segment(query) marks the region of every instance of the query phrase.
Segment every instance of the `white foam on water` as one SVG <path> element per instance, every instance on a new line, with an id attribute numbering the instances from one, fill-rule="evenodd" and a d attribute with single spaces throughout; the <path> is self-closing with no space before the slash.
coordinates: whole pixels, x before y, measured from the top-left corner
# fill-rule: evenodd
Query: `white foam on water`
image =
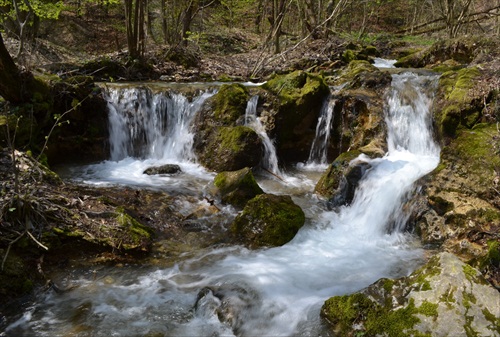
<path id="1" fill-rule="evenodd" d="M 133 336 L 156 332 L 168 336 L 266 336 L 321 335 L 321 325 L 318 320 L 321 305 L 331 296 L 352 293 L 383 277 L 398 277 L 407 275 L 421 263 L 423 252 L 415 238 L 403 230 L 407 216 L 402 206 L 414 189 L 417 180 L 435 168 L 439 161 L 439 148 L 432 139 L 429 106 L 431 100 L 428 89 L 432 92 L 433 79 L 408 73 L 393 76 L 393 88 L 388 98 L 387 117 L 389 151 L 384 157 L 375 159 L 361 156 L 355 160 L 367 162 L 369 168 L 360 182 L 352 203 L 335 211 L 323 211 L 308 220 L 292 241 L 280 247 L 251 251 L 239 246 L 210 248 L 196 256 L 180 260 L 174 267 L 154 270 L 129 267 L 105 271 L 106 277 L 95 280 L 88 274 L 73 280 L 79 287 L 64 294 L 48 293 L 37 300 L 36 308 L 9 326 L 7 336 L 31 333 L 41 336 L 74 335 Z M 116 178 L 128 172 L 116 169 Z M 221 322 L 218 316 L 227 318 L 228 322 Z M 131 162 L 128 166 L 143 165 Z M 132 179 L 140 179 L 141 175 L 135 175 Z M 127 171 L 139 172 L 139 168 Z M 201 290 L 205 296 L 198 296 Z"/>

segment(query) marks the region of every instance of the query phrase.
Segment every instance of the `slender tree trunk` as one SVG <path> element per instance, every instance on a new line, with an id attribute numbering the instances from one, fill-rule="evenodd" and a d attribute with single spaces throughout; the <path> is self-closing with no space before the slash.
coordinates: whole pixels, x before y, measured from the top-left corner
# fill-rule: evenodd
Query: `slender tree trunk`
<path id="1" fill-rule="evenodd" d="M 182 34 L 181 34 L 183 41 L 184 46 L 188 46 L 188 37 L 190 29 L 191 23 L 194 17 L 194 13 L 196 13 L 197 7 L 197 0 L 190 0 L 189 4 L 185 11 L 184 10 L 184 14 L 182 22 Z"/>
<path id="2" fill-rule="evenodd" d="M 168 42 L 168 26 L 167 17 L 166 4 L 166 0 L 161 0 L 161 6 L 162 22 L 162 26 L 163 40 L 165 44 Z"/>
<path id="3" fill-rule="evenodd" d="M 1 33 L 0 36 L 0 95 L 6 100 L 12 103 L 19 103 L 23 102 L 23 96 L 22 91 L 23 85 L 22 77 L 20 72 L 6 48 Z"/>
<path id="4" fill-rule="evenodd" d="M 315 39 L 319 38 L 320 36 L 319 32 L 317 31 L 318 27 L 318 22 L 315 9 L 314 4 L 312 0 L 306 0 L 304 1 L 305 7 L 304 5 L 305 15 L 305 24 L 307 29 L 309 33 L 311 33 L 312 38 Z"/>
<path id="5" fill-rule="evenodd" d="M 146 0 L 125 0 L 125 14 L 127 37 L 127 41 L 130 57 L 137 58 L 144 55 L 145 50 L 145 31 L 144 27 L 145 23 L 146 7 Z"/>

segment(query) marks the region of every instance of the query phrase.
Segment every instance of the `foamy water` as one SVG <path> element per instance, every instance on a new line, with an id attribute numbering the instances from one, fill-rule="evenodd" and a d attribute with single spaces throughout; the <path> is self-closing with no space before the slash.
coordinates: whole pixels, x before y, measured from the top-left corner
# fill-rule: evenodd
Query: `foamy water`
<path id="1" fill-rule="evenodd" d="M 95 280 L 91 270 L 79 272 L 66 280 L 79 286 L 65 294 L 45 293 L 16 321 L 9 326 L 3 336 L 33 335 L 42 336 L 134 336 L 155 333 L 166 336 L 317 336 L 326 334 L 319 319 L 319 309 L 327 298 L 356 291 L 383 277 L 397 277 L 409 274 L 422 262 L 422 250 L 417 239 L 403 230 L 407 216 L 401 208 L 415 187 L 415 181 L 438 166 L 439 149 L 432 139 L 429 110 L 431 99 L 423 90 L 432 86 L 433 80 L 409 73 L 393 76 L 393 90 L 388 96 L 386 113 L 389 151 L 383 158 L 372 159 L 362 156 L 354 160 L 367 162 L 370 166 L 360 183 L 351 206 L 342 206 L 337 212 L 323 210 L 312 192 L 314 183 L 308 178 L 306 170 L 295 172 L 289 184 L 274 180 L 265 185 L 269 193 L 275 190 L 274 184 L 291 185 L 279 191 L 294 191 L 309 200 L 304 204 L 316 205 L 314 211 L 308 211 L 306 224 L 291 242 L 281 247 L 251 251 L 239 246 L 214 247 L 200 252 L 194 257 L 178 260 L 173 268 L 130 267 L 102 269 Z M 124 184 L 158 178 L 144 176 L 138 172 L 159 159 L 138 159 L 125 158 L 119 161 L 103 163 L 87 167 L 87 183 L 103 182 Z M 204 184 L 212 178 L 192 161 L 180 162 L 184 170 Z M 229 320 L 221 321 L 222 315 Z"/>

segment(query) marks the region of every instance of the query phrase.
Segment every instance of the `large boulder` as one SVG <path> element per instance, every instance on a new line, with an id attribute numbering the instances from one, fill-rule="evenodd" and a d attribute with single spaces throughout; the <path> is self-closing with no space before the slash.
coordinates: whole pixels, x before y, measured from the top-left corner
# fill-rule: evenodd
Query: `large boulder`
<path id="1" fill-rule="evenodd" d="M 304 213 L 300 207 L 294 203 L 290 196 L 283 195 L 261 194 L 248 201 L 242 213 L 237 216 L 231 226 L 231 231 L 241 243 L 253 248 L 265 246 L 280 246 L 286 243 L 292 239 L 305 222 L 305 217 Z"/>
<path id="2" fill-rule="evenodd" d="M 389 279 L 382 279 L 361 291 L 350 295 L 332 297 L 325 302 L 320 313 L 330 325 L 336 336 L 386 336 L 390 337 L 409 336 L 428 336 L 432 337 L 451 336 L 455 337 L 466 336 L 498 336 L 500 332 L 500 293 L 487 282 L 479 271 L 461 261 L 451 253 L 440 253 L 432 258 L 428 263 L 407 277 L 395 280 Z"/>
<path id="3" fill-rule="evenodd" d="M 264 193 L 263 191 L 257 183 L 250 168 L 244 168 L 237 171 L 230 171 L 220 172 L 214 179 L 214 185 L 216 189 L 214 193 L 219 196 L 222 202 L 231 204 L 238 207 L 244 207 L 247 202 L 256 196 Z"/>
<path id="4" fill-rule="evenodd" d="M 240 84 L 222 85 L 218 93 L 212 97 L 197 115 L 193 124 L 194 138 L 193 149 L 202 165 L 209 169 L 217 172 L 238 170 L 247 167 L 253 167 L 259 165 L 262 155 L 262 143 L 256 132 L 250 128 L 243 125 L 246 108 L 249 97 L 247 89 Z"/>
<path id="5" fill-rule="evenodd" d="M 500 193 L 498 192 L 500 159 L 498 155 L 497 138 L 498 131 L 495 124 L 478 124 L 471 130 L 463 129 L 457 130 L 456 135 L 442 151 L 441 156 L 441 162 L 434 172 L 427 178 L 422 196 L 416 200 L 417 207 L 411 206 L 415 213 L 413 221 L 416 231 L 426 244 L 438 245 L 468 261 L 477 261 L 473 264 L 484 272 L 489 281 L 500 286 L 500 266 L 478 263 L 486 257 L 491 246 L 496 243 L 497 251 L 500 240 L 497 234 L 500 228 Z M 486 273 L 486 268 L 491 271 Z"/>
<path id="6" fill-rule="evenodd" d="M 476 94 L 473 89 L 480 77 L 480 69 L 476 67 L 469 67 L 454 71 L 449 71 L 442 74 L 439 81 L 439 85 L 438 98 L 436 102 L 436 119 L 442 135 L 449 137 L 454 137 L 458 128 L 471 128 L 483 118 L 484 98 Z"/>
<path id="7" fill-rule="evenodd" d="M 286 162 L 295 162 L 307 159 L 311 145 L 314 139 L 317 120 L 324 101 L 328 96 L 330 91 L 322 77 L 301 71 L 296 71 L 285 75 L 276 75 L 262 86 L 268 92 L 268 97 L 262 97 L 266 102 L 266 106 L 261 115 L 261 119 L 268 133 L 276 142 L 276 146 L 279 158 Z"/>

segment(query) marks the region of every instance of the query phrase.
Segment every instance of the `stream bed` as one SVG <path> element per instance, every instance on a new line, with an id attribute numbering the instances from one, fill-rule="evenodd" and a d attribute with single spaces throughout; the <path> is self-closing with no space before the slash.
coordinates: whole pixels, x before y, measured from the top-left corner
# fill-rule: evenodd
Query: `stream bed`
<path id="1" fill-rule="evenodd" d="M 408 216 L 403 209 L 404 204 L 418 188 L 414 182 L 437 167 L 439 160 L 439 148 L 433 140 L 429 110 L 435 77 L 404 73 L 393 76 L 392 90 L 387 97 L 386 122 L 388 130 L 388 151 L 384 157 L 372 159 L 362 155 L 353 161 L 366 163 L 369 168 L 361 180 L 352 203 L 331 211 L 312 191 L 326 164 L 301 164 L 287 168 L 279 168 L 280 179 L 263 171 L 255 177 L 266 193 L 288 194 L 306 213 L 306 223 L 293 240 L 281 247 L 252 250 L 236 245 L 218 245 L 176 258 L 168 267 L 150 265 L 138 266 L 124 265 L 108 267 L 66 270 L 62 281 L 72 289 L 63 293 L 43 292 L 14 319 L 0 336 L 309 336 L 330 336 L 331 332 L 321 323 L 319 312 L 325 300 L 332 296 L 353 293 L 384 277 L 395 278 L 407 275 L 423 263 L 424 252 L 417 238 L 404 230 Z M 198 165 L 190 150 L 192 136 L 189 132 L 189 123 L 203 101 L 216 92 L 208 91 L 190 101 L 180 94 L 165 94 L 116 87 L 109 90 L 111 159 L 107 161 L 90 165 L 68 167 L 59 172 L 63 178 L 87 185 L 102 186 L 131 186 L 135 188 L 158 189 L 180 197 L 191 196 L 184 204 L 187 212 L 202 200 L 215 175 Z M 142 173 L 146 168 L 167 163 L 179 165 L 183 173 L 175 176 L 149 176 Z M 147 148 L 134 146 L 135 137 L 149 139 Z M 235 215 L 234 208 L 222 208 L 229 218 Z M 162 110 L 174 115 L 162 121 Z M 267 162 L 274 163 L 273 158 L 266 158 Z M 125 113 L 134 110 L 136 114 Z M 269 164 L 272 171 L 275 164 Z"/>

